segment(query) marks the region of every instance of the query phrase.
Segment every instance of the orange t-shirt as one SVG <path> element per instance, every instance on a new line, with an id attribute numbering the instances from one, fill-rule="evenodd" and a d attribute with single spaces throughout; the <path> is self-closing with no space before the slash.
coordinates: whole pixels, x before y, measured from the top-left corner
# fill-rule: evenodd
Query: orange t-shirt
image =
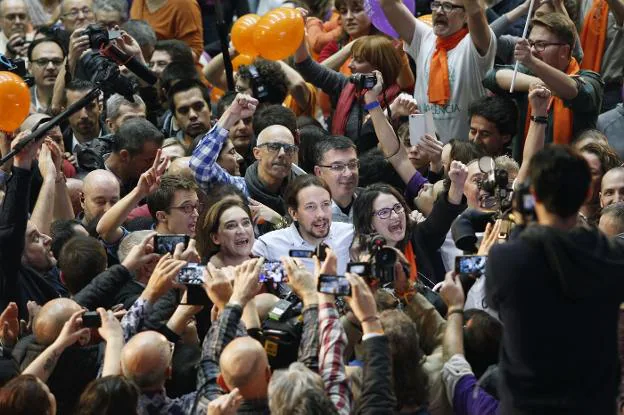
<path id="1" fill-rule="evenodd" d="M 154 12 L 150 12 L 147 6 L 147 0 L 134 0 L 130 11 L 131 19 L 145 20 L 154 30 L 159 40 L 171 39 L 175 39 L 183 41 L 191 48 L 195 55 L 196 61 L 198 61 L 203 51 L 203 28 L 200 8 L 197 2 L 193 0 L 168 0 L 166 4 Z"/>
<path id="2" fill-rule="evenodd" d="M 306 85 L 309 91 L 309 98 L 307 108 L 303 109 L 299 106 L 295 99 L 289 94 L 284 101 L 283 105 L 293 111 L 297 117 L 303 115 L 309 116 L 316 119 L 317 101 L 317 89 L 311 84 L 306 82 Z"/>

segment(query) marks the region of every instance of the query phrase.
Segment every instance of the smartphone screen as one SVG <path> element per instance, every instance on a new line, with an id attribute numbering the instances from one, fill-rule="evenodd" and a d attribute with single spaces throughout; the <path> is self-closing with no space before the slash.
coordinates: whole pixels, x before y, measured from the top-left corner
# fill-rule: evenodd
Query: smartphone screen
<path id="1" fill-rule="evenodd" d="M 154 248 L 155 252 L 161 255 L 168 253 L 173 254 L 178 243 L 183 243 L 185 248 L 187 247 L 190 240 L 190 236 L 183 234 L 176 234 L 174 235 L 156 235 L 154 238 Z"/>
<path id="2" fill-rule="evenodd" d="M 348 263 L 347 266 L 347 272 L 356 274 L 360 276 L 368 277 L 372 277 L 371 271 L 371 267 L 369 263 L 365 262 L 358 262 L 354 263 Z"/>
<path id="3" fill-rule="evenodd" d="M 485 273 L 485 269 L 487 261 L 487 256 L 470 255 L 466 256 L 456 256 L 455 270 L 457 274 L 472 276 L 476 278 L 480 277 Z"/>
<path id="4" fill-rule="evenodd" d="M 182 268 L 179 272 L 176 279 L 178 283 L 189 285 L 202 285 L 204 282 L 204 271 L 206 267 L 200 264 L 193 263 L 189 263 L 187 266 Z"/>
<path id="5" fill-rule="evenodd" d="M 302 250 L 289 250 L 289 256 L 295 258 L 311 258 L 315 255 L 314 251 Z"/>
<path id="6" fill-rule="evenodd" d="M 330 275 L 326 275 L 324 274 L 319 277 L 318 286 L 318 292 L 338 296 L 351 296 L 351 288 L 350 284 L 346 278 L 342 276 Z"/>
<path id="7" fill-rule="evenodd" d="M 263 265 L 263 269 L 260 274 L 260 282 L 264 282 L 269 281 L 277 283 L 283 281 L 284 277 L 284 272 L 282 263 L 278 261 L 274 262 L 265 262 Z"/>

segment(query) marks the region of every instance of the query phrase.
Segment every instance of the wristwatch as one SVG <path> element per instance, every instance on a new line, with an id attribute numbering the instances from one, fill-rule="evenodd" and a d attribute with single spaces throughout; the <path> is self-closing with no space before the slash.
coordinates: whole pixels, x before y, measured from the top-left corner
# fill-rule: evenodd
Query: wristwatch
<path id="1" fill-rule="evenodd" d="M 533 116 L 533 114 L 530 118 L 530 120 L 536 123 L 541 124 L 548 124 L 548 117 L 546 116 Z"/>

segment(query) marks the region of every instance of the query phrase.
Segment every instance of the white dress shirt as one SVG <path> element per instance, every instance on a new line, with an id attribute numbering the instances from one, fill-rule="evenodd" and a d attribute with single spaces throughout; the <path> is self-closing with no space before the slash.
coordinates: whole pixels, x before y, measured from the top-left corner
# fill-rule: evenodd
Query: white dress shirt
<path id="1" fill-rule="evenodd" d="M 294 222 L 290 227 L 279 230 L 273 231 L 263 235 L 256 240 L 252 251 L 254 255 L 263 257 L 268 261 L 279 261 L 283 257 L 289 257 L 289 250 L 303 250 L 314 251 L 318 247 L 311 244 L 302 238 Z M 338 275 L 343 275 L 346 271 L 346 267 L 350 260 L 350 248 L 354 235 L 354 230 L 353 225 L 345 223 L 333 222 L 330 228 L 330 232 L 323 242 L 331 248 L 337 257 L 337 271 Z M 300 260 L 310 272 L 314 272 L 314 260 L 306 258 L 301 258 Z"/>

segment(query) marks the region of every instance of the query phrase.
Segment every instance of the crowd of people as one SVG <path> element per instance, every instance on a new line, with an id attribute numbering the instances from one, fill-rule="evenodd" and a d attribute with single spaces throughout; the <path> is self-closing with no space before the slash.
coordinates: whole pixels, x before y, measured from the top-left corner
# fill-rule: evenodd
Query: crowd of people
<path id="1" fill-rule="evenodd" d="M 31 109 L 18 130 L 0 132 L 1 157 L 75 103 L 91 100 L 0 165 L 0 415 L 42 414 L 416 414 L 420 415 L 557 414 L 624 414 L 624 0 L 70 0 L 1 0 L 0 43 L 4 69 L 16 71 L 30 83 Z M 241 53 L 222 37 L 247 13 L 267 14 L 278 7 L 297 8 L 305 32 L 298 48 L 281 62 L 253 56 L 251 62 L 236 63 Z M 97 45 L 111 44 L 126 57 L 119 67 Z M 394 37 L 370 16 L 373 2 L 396 33 Z M 139 66 L 158 79 L 153 84 Z"/>

